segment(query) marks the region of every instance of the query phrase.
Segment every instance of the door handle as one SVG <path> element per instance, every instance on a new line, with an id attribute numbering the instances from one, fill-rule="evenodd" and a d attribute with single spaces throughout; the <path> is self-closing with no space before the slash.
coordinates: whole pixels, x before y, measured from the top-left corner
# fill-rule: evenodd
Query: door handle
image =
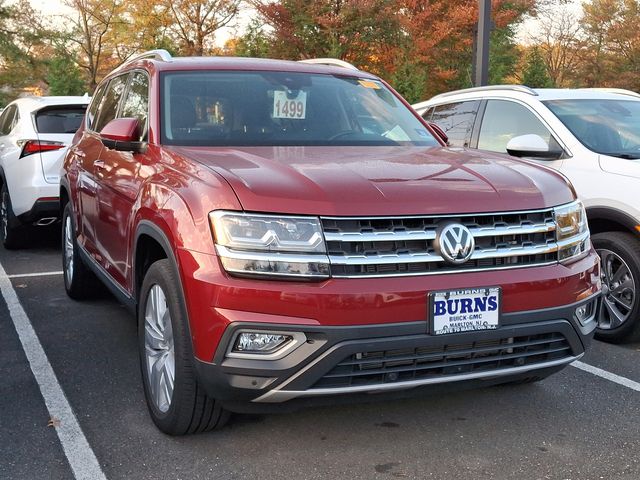
<path id="1" fill-rule="evenodd" d="M 93 165 L 96 169 L 103 170 L 105 169 L 105 164 L 104 160 L 98 159 L 93 162 Z"/>

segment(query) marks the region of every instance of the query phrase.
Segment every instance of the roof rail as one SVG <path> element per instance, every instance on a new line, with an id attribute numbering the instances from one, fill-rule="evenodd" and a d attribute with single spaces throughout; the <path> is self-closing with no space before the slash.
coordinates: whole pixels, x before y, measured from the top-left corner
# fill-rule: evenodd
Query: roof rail
<path id="1" fill-rule="evenodd" d="M 115 69 L 118 70 L 133 62 L 145 59 L 153 59 L 168 62 L 172 61 L 172 56 L 167 50 L 163 49 L 155 49 L 138 54 L 131 57 L 126 60 L 120 66 Z"/>
<path id="2" fill-rule="evenodd" d="M 640 93 L 631 90 L 618 88 L 601 87 L 583 88 L 580 90 L 598 91 L 606 93 L 610 93 L 631 96 L 640 98 Z"/>
<path id="3" fill-rule="evenodd" d="M 491 85 L 487 86 L 475 87 L 453 91 L 440 94 L 433 97 L 430 101 L 436 99 L 442 98 L 462 93 L 482 92 L 500 90 L 508 90 L 515 91 L 535 96 L 539 94 L 529 87 L 522 85 Z"/>
<path id="4" fill-rule="evenodd" d="M 317 64 L 331 66 L 336 66 L 349 69 L 358 71 L 359 69 L 350 63 L 339 59 L 331 58 L 315 58 L 311 59 L 298 60 L 302 63 Z"/>

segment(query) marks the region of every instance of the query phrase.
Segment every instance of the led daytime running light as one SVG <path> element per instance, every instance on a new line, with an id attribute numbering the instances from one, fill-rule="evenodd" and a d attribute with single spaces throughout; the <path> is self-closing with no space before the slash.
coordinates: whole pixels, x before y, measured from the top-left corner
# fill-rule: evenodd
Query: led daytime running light
<path id="1" fill-rule="evenodd" d="M 554 208 L 554 214 L 556 225 L 556 240 L 558 243 L 558 260 L 562 263 L 574 261 L 587 255 L 591 247 L 586 214 L 583 204 L 579 200 L 570 204 Z"/>

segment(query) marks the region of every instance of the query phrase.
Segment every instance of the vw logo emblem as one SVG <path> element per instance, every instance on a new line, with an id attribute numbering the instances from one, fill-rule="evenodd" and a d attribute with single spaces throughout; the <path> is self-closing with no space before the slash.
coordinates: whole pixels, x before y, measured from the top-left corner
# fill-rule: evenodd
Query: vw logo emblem
<path id="1" fill-rule="evenodd" d="M 465 263 L 471 258 L 475 248 L 475 241 L 469 229 L 462 224 L 450 223 L 438 229 L 434 243 L 434 248 L 443 258 L 447 263 L 458 265 Z"/>

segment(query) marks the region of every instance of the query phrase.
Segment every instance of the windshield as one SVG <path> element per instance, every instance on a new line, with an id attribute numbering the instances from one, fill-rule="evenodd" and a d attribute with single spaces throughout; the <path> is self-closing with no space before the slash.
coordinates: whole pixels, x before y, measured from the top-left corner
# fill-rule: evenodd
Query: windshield
<path id="1" fill-rule="evenodd" d="M 581 143 L 591 150 L 601 154 L 630 159 L 640 159 L 640 101 L 633 100 L 589 99 L 572 99 L 547 101 L 543 102 L 564 124 L 578 139 Z"/>
<path id="2" fill-rule="evenodd" d="M 172 145 L 207 146 L 353 145 L 402 145 L 433 146 L 440 145 L 407 107 L 380 82 L 376 80 L 328 75 L 280 72 L 256 72 L 201 71 L 197 72 L 167 72 L 162 75 L 162 143 Z"/>

